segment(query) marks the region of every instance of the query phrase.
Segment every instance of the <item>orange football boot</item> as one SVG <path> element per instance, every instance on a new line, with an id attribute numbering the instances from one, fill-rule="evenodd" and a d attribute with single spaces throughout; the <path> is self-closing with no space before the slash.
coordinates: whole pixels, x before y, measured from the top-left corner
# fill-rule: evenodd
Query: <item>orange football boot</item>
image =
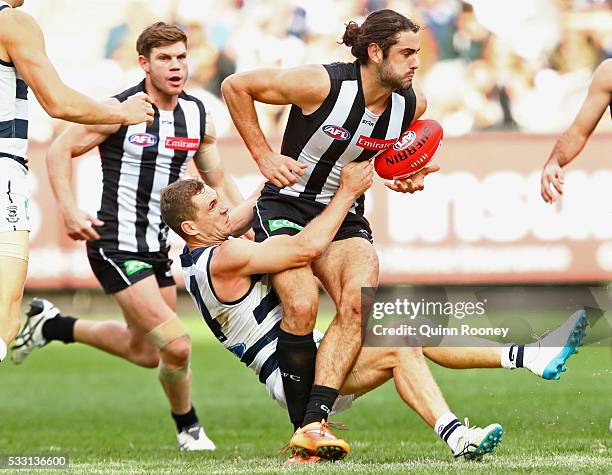
<path id="1" fill-rule="evenodd" d="M 303 455 L 303 453 L 298 451 L 294 451 L 291 455 L 282 465 L 296 465 L 300 464 L 317 463 L 322 459 L 320 457 L 313 455 Z"/>
<path id="2" fill-rule="evenodd" d="M 329 460 L 341 460 L 350 452 L 350 446 L 342 439 L 337 438 L 331 431 L 329 422 L 323 420 L 320 422 L 313 422 L 297 430 L 294 434 L 289 442 L 288 447 L 294 451 L 300 453 L 305 456 L 312 455 Z M 332 427 L 335 424 L 331 423 Z"/>

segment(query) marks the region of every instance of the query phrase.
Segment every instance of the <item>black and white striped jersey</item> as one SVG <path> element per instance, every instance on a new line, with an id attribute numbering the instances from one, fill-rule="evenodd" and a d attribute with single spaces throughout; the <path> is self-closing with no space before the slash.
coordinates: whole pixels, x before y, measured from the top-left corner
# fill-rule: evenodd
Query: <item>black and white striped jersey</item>
<path id="1" fill-rule="evenodd" d="M 28 125 L 28 87 L 13 63 L 0 60 L 0 160 L 7 159 L 15 160 L 27 169 Z M 13 7 L 4 1 L 0 1 L 0 16 L 3 10 Z"/>
<path id="2" fill-rule="evenodd" d="M 294 186 L 279 189 L 270 183 L 266 185 L 268 189 L 284 194 L 328 204 L 339 187 L 341 169 L 350 162 L 367 160 L 391 146 L 410 125 L 414 117 L 416 106 L 416 97 L 412 88 L 393 92 L 386 108 L 381 115 L 375 115 L 366 108 L 361 82 L 359 61 L 351 63 L 335 63 L 324 66 L 330 76 L 331 86 L 329 94 L 317 111 L 305 116 L 298 106 L 292 106 L 283 138 L 281 153 L 308 165 L 304 174 Z M 363 197 L 361 197 L 351 211 L 363 214 Z"/>
<path id="3" fill-rule="evenodd" d="M 186 247 L 180 258 L 186 287 L 207 324 L 217 339 L 242 362 L 259 376 L 260 381 L 265 384 L 278 367 L 275 351 L 282 314 L 282 306 L 272 285 L 269 275 L 251 275 L 251 285 L 247 293 L 235 302 L 223 303 L 217 297 L 211 280 L 210 263 L 214 252 L 218 245 L 205 248 L 198 248 L 190 252 Z"/>
<path id="4" fill-rule="evenodd" d="M 100 209 L 97 215 L 105 223 L 98 231 L 101 237 L 94 245 L 106 248 L 130 252 L 156 252 L 167 248 L 168 226 L 161 220 L 160 203 L 160 190 L 179 179 L 185 171 L 188 161 L 194 157 L 205 135 L 206 115 L 203 103 L 197 98 L 181 93 L 177 107 L 172 111 L 160 110 L 154 106 L 155 114 L 153 125 L 141 124 L 122 127 L 99 146 L 103 176 L 103 189 Z M 123 92 L 115 97 L 123 102 L 129 97 L 145 90 L 144 82 Z"/>

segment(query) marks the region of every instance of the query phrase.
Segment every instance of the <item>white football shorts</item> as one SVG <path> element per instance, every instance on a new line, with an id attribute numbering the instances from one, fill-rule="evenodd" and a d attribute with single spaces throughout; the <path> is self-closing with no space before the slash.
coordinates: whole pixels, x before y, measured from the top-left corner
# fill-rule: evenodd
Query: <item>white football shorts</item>
<path id="1" fill-rule="evenodd" d="M 268 378 L 266 381 L 266 387 L 270 396 L 282 407 L 286 409 L 287 407 L 286 399 L 280 369 L 277 368 Z M 341 395 L 337 398 L 330 415 L 335 414 L 350 408 L 354 399 L 354 395 Z"/>
<path id="2" fill-rule="evenodd" d="M 28 209 L 30 194 L 27 172 L 21 165 L 9 158 L 0 158 L 0 232 L 15 231 L 30 231 L 30 219 L 28 213 Z"/>

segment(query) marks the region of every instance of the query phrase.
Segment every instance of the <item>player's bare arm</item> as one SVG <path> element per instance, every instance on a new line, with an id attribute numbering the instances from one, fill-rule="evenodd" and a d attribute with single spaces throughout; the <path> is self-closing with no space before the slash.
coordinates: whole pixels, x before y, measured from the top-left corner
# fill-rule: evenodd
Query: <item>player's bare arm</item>
<path id="1" fill-rule="evenodd" d="M 541 195 L 545 202 L 552 203 L 563 193 L 564 176 L 562 168 L 575 159 L 584 147 L 612 99 L 612 60 L 605 60 L 595 71 L 585 100 L 572 124 L 558 139 L 543 169 L 541 179 Z"/>
<path id="2" fill-rule="evenodd" d="M 413 85 L 413 89 L 415 93 L 416 99 L 416 107 L 414 116 L 412 124 L 422 117 L 426 110 L 428 104 L 427 99 L 423 91 Z"/>
<path id="3" fill-rule="evenodd" d="M 122 103 L 100 103 L 81 94 L 64 84 L 46 54 L 44 35 L 36 21 L 26 13 L 16 10 L 9 10 L 0 17 L 0 42 L 6 54 L 14 64 L 34 93 L 41 105 L 49 115 L 56 118 L 84 124 L 135 124 L 147 121 L 152 122 L 154 112 L 147 94 L 141 94 Z"/>
<path id="4" fill-rule="evenodd" d="M 206 117 L 206 134 L 194 158 L 196 166 L 201 177 L 208 186 L 214 189 L 222 202 L 232 208 L 243 202 L 243 198 L 235 183 L 231 177 L 225 172 L 221 158 L 218 150 L 216 129 L 211 114 L 207 112 Z"/>
<path id="5" fill-rule="evenodd" d="M 222 83 L 222 91 L 232 118 L 241 136 L 263 175 L 275 185 L 281 187 L 295 184 L 299 176 L 303 174 L 306 166 L 293 159 L 274 152 L 267 141 L 259 124 L 254 103 L 256 101 L 276 105 L 284 105 L 293 104 L 300 108 L 305 115 L 311 114 L 318 109 L 329 93 L 331 85 L 329 77 L 323 66 L 315 65 L 282 70 L 274 69 L 263 69 L 231 75 Z"/>
<path id="6" fill-rule="evenodd" d="M 73 125 L 64 131 L 51 145 L 46 155 L 46 160 L 49 178 L 53 192 L 56 198 L 68 235 L 74 240 L 96 240 L 100 237 L 91 225 L 99 226 L 104 224 L 94 216 L 79 209 L 76 202 L 72 186 L 72 159 L 81 156 L 99 145 L 111 135 L 117 131 L 120 125 Z M 119 103 L 114 98 L 112 102 Z"/>
<path id="7" fill-rule="evenodd" d="M 440 166 L 433 165 L 424 168 L 410 177 L 396 180 L 393 183 L 385 182 L 386 187 L 394 191 L 404 193 L 411 193 L 424 190 L 424 180 L 427 175 L 434 173 L 440 170 Z M 427 107 L 427 99 L 422 91 L 413 86 L 416 97 L 416 108 L 412 124 L 423 115 Z"/>
<path id="8" fill-rule="evenodd" d="M 246 199 L 229 211 L 231 226 L 231 236 L 236 237 L 241 237 L 252 228 L 253 218 L 254 220 L 254 214 L 253 210 L 256 203 L 265 184 L 263 181 L 252 194 Z"/>
<path id="9" fill-rule="evenodd" d="M 256 243 L 244 240 L 235 240 L 225 241 L 215 253 L 211 265 L 211 271 L 214 279 L 221 281 L 223 286 L 236 289 L 236 294 L 243 294 L 250 282 L 250 276 L 254 274 L 274 273 L 306 265 L 315 260 L 327 249 L 345 217 L 357 198 L 371 186 L 373 177 L 373 166 L 368 162 L 348 164 L 342 172 L 341 183 L 337 193 L 323 212 L 309 223 L 304 229 L 294 236 L 274 236 L 261 243 Z M 232 281 L 233 285 L 226 283 Z"/>

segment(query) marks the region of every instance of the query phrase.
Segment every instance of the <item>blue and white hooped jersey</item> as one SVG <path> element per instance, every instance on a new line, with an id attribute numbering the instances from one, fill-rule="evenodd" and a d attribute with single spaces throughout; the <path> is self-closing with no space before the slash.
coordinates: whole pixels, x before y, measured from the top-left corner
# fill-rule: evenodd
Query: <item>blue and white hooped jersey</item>
<path id="1" fill-rule="evenodd" d="M 7 159 L 12 159 L 27 169 L 28 125 L 28 87 L 13 63 L 0 60 L 0 160 Z M 12 7 L 6 2 L 0 0 L 0 16 L 2 11 Z"/>
<path id="2" fill-rule="evenodd" d="M 261 275 L 251 276 L 252 281 L 249 289 L 243 297 L 233 302 L 221 302 L 217 297 L 211 281 L 210 264 L 213 255 L 218 245 L 205 248 L 199 248 L 189 252 L 187 247 L 181 257 L 181 261 L 186 287 L 207 324 L 217 339 L 230 351 L 259 376 L 260 382 L 265 383 L 278 367 L 275 353 L 282 312 L 282 306 L 278 297 L 272 286 L 270 275 Z"/>

